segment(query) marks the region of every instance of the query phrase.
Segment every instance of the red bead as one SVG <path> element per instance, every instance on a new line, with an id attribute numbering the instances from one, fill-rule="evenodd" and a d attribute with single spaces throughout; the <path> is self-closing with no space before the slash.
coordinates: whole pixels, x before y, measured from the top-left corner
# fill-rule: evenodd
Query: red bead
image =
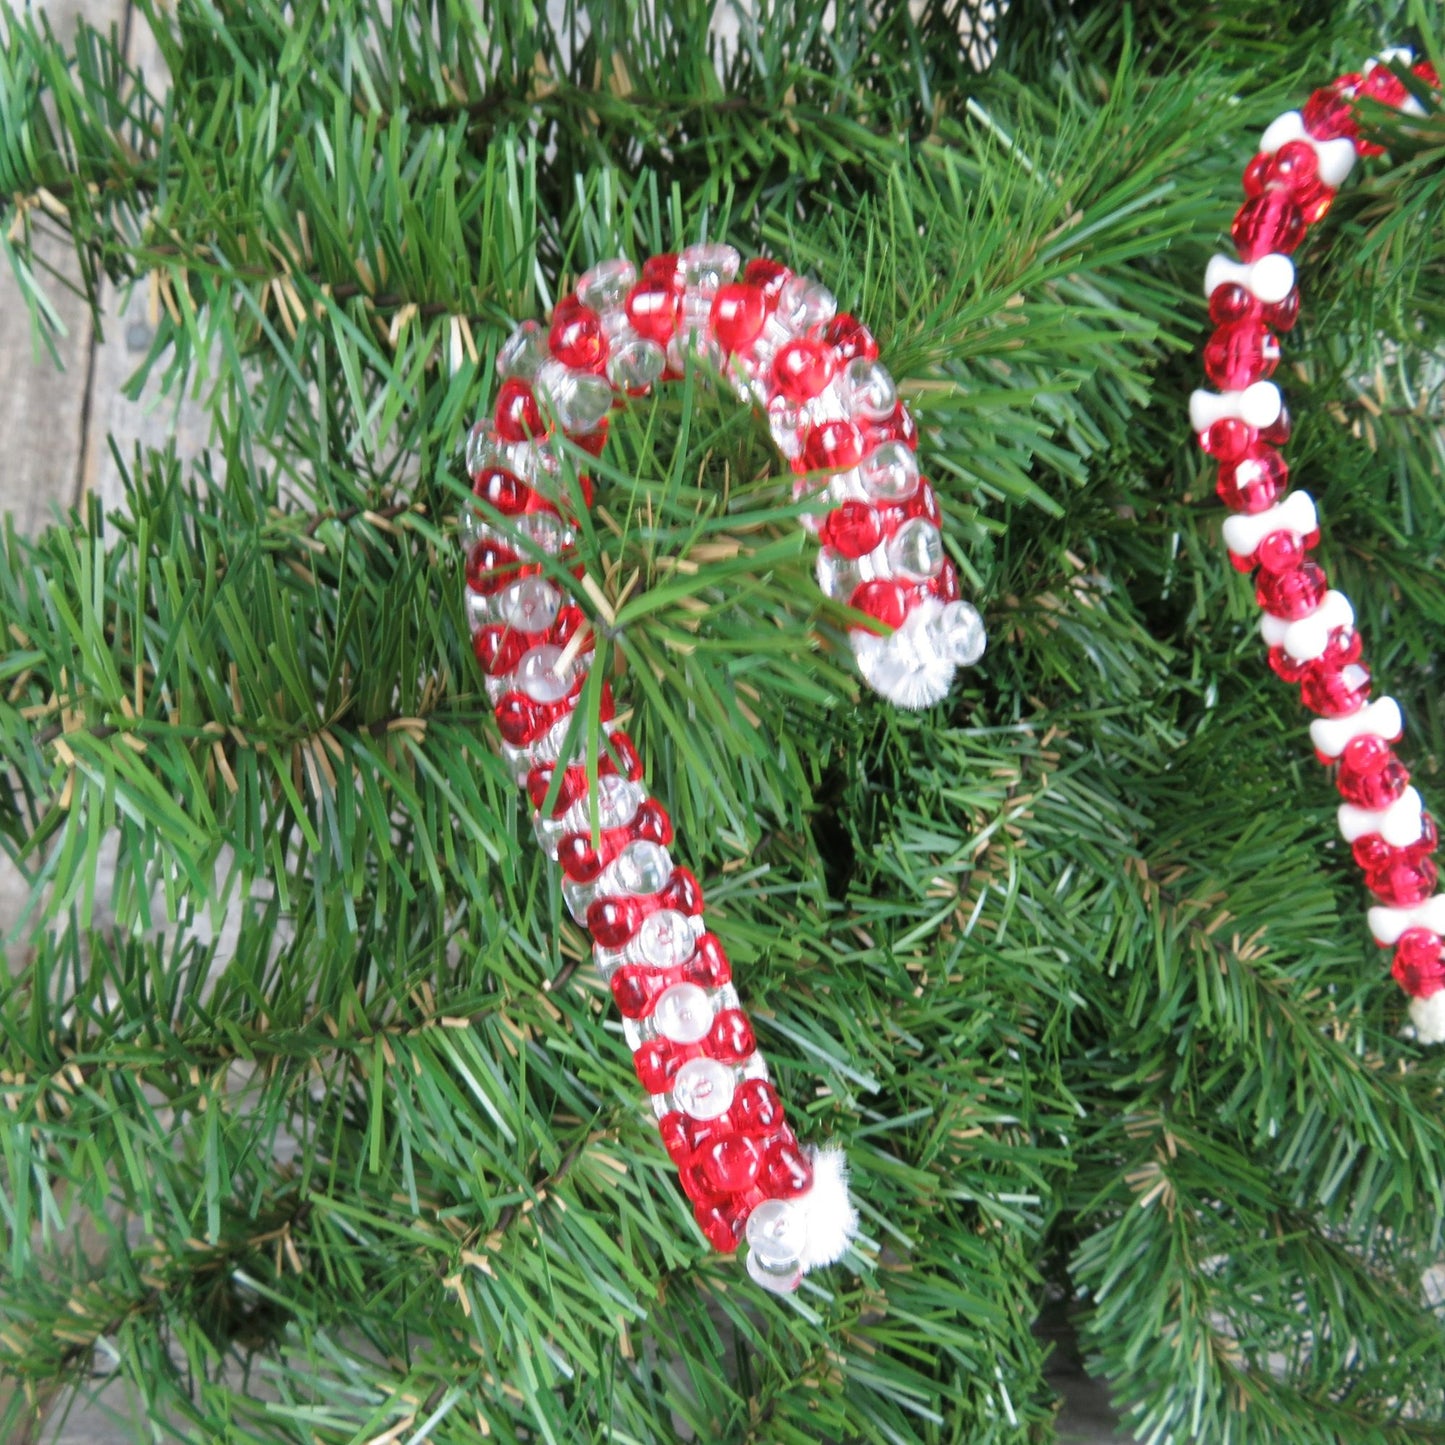
<path id="1" fill-rule="evenodd" d="M 1314 224 L 1329 211 L 1335 192 L 1319 179 L 1318 160 L 1314 147 L 1306 140 L 1289 141 L 1281 146 L 1273 158 L 1269 183 L 1290 193 L 1300 207 L 1307 224 Z"/>
<path id="2" fill-rule="evenodd" d="M 755 1037 L 749 1019 L 740 1009 L 724 1009 L 717 1016 L 706 1039 L 707 1052 L 713 1057 L 725 1063 L 740 1063 L 751 1055 L 756 1049 Z"/>
<path id="3" fill-rule="evenodd" d="M 1267 534 L 1260 542 L 1254 555 L 1257 564 L 1269 572 L 1285 572 L 1297 566 L 1305 559 L 1306 543 L 1303 535 L 1292 530 L 1282 529 Z"/>
<path id="4" fill-rule="evenodd" d="M 1260 303 L 1245 287 L 1232 283 L 1216 286 L 1209 298 L 1209 316 L 1216 326 L 1223 326 L 1238 322 L 1259 320 Z"/>
<path id="5" fill-rule="evenodd" d="M 1342 93 L 1342 87 L 1357 85 L 1360 76 L 1350 75 L 1342 78 L 1330 86 L 1317 89 L 1303 107 L 1302 116 L 1306 131 L 1316 139 L 1328 140 L 1355 136 L 1359 127 L 1354 118 L 1350 97 Z"/>
<path id="6" fill-rule="evenodd" d="M 633 1055 L 634 1069 L 645 1090 L 652 1095 L 663 1094 L 667 1092 L 676 1073 L 689 1058 L 697 1056 L 695 1049 L 660 1037 L 644 1041 Z"/>
<path id="7" fill-rule="evenodd" d="M 1436 68 L 1433 63 L 1427 60 L 1422 60 L 1414 65 L 1410 70 L 1413 75 L 1427 84 L 1430 88 L 1438 90 L 1441 88 L 1440 78 Z"/>
<path id="8" fill-rule="evenodd" d="M 784 1136 L 766 1147 L 759 1183 L 770 1198 L 793 1198 L 807 1192 L 813 1185 L 813 1170 L 808 1158 L 792 1135 L 791 1130 L 787 1130 Z"/>
<path id="9" fill-rule="evenodd" d="M 1259 322 L 1246 321 L 1219 326 L 1204 348 L 1204 366 L 1209 379 L 1222 390 L 1242 390 L 1254 382 L 1269 377 L 1275 370 L 1280 357 L 1279 341 L 1268 328 Z"/>
<path id="10" fill-rule="evenodd" d="M 772 1132 L 783 1120 L 783 1108 L 780 1097 L 772 1084 L 763 1079 L 749 1079 L 738 1087 L 728 1115 L 740 1132 L 756 1135 Z"/>
<path id="11" fill-rule="evenodd" d="M 715 933 L 707 932 L 702 935 L 692 957 L 681 966 L 681 981 L 695 984 L 701 987 L 711 989 L 720 987 L 731 981 L 730 963 Z"/>
<path id="12" fill-rule="evenodd" d="M 659 1133 L 664 1146 L 674 1163 L 680 1167 L 690 1163 L 693 1151 L 689 1117 L 680 1111 L 671 1111 L 658 1119 Z"/>
<path id="13" fill-rule="evenodd" d="M 587 907 L 586 926 L 596 943 L 605 948 L 618 948 L 624 946 L 636 933 L 645 915 L 639 901 L 630 897 L 610 897 L 595 900 Z"/>
<path id="14" fill-rule="evenodd" d="M 876 360 L 879 354 L 878 344 L 869 329 L 849 313 L 840 313 L 809 332 L 833 349 L 840 367 L 856 359 Z"/>
<path id="15" fill-rule="evenodd" d="M 1318 609 L 1328 589 L 1328 580 L 1323 568 L 1311 561 L 1306 561 L 1291 569 L 1278 573 L 1261 571 L 1256 580 L 1256 597 L 1260 606 L 1277 618 L 1293 621 L 1310 616 Z"/>
<path id="16" fill-rule="evenodd" d="M 494 712 L 503 738 L 513 746 L 526 746 L 535 741 L 546 730 L 545 709 L 528 696 L 518 691 L 509 691 L 500 698 Z"/>
<path id="17" fill-rule="evenodd" d="M 768 306 L 761 289 L 755 285 L 744 283 L 731 283 L 721 287 L 713 300 L 710 317 L 713 334 L 725 352 L 740 352 L 748 349 L 762 330 L 768 311 Z"/>
<path id="18" fill-rule="evenodd" d="M 479 629 L 473 638 L 474 655 L 485 671 L 491 676 L 506 676 L 514 670 L 523 656 L 536 642 L 535 636 L 499 625 L 489 625 Z"/>
<path id="19" fill-rule="evenodd" d="M 741 1205 L 735 1199 L 716 1204 L 695 1204 L 694 1216 L 710 1245 L 721 1253 L 730 1254 L 736 1251 L 743 1232 L 750 1209 Z"/>
<path id="20" fill-rule="evenodd" d="M 1434 821 L 1427 812 L 1421 814 L 1421 836 L 1414 842 L 1404 847 L 1393 847 L 1381 835 L 1372 833 L 1356 839 L 1352 846 L 1352 855 L 1356 863 L 1366 874 L 1379 873 L 1399 862 L 1416 862 L 1430 858 L 1438 847 L 1438 834 Z"/>
<path id="21" fill-rule="evenodd" d="M 778 393 L 796 404 L 808 401 L 824 390 L 835 374 L 836 360 L 830 347 L 817 340 L 803 338 L 788 343 L 780 349 L 774 362 L 773 379 Z"/>
<path id="22" fill-rule="evenodd" d="M 1358 711 L 1367 702 L 1370 691 L 1370 671 L 1356 661 L 1336 666 L 1323 659 L 1309 665 L 1301 681 L 1301 699 L 1305 706 L 1320 716 L 1337 717 L 1350 715 Z"/>
<path id="23" fill-rule="evenodd" d="M 761 1148 L 754 1140 L 745 1136 L 735 1134 L 718 1140 L 698 1151 L 695 1163 L 709 1187 L 717 1193 L 728 1195 L 750 1188 L 757 1178 L 763 1160 Z"/>
<path id="24" fill-rule="evenodd" d="M 522 570 L 517 555 L 499 542 L 484 537 L 474 545 L 468 555 L 466 570 L 467 585 L 473 591 L 487 595 L 496 593 L 518 579 Z"/>
<path id="25" fill-rule="evenodd" d="M 864 556 L 878 546 L 882 538 L 882 529 L 877 511 L 866 503 L 850 499 L 829 515 L 820 531 L 821 541 L 849 559 L 855 559 Z"/>
<path id="26" fill-rule="evenodd" d="M 1362 808 L 1374 811 L 1385 809 L 1403 794 L 1409 781 L 1409 772 L 1396 756 L 1388 741 L 1368 734 L 1353 739 L 1347 744 L 1340 758 L 1336 781 L 1337 790 L 1346 801 Z"/>
<path id="27" fill-rule="evenodd" d="M 668 287 L 675 290 L 679 288 L 678 259 L 677 253 L 661 253 L 644 261 L 641 271 L 641 278 L 647 282 Z"/>
<path id="28" fill-rule="evenodd" d="M 1232 510 L 1251 514 L 1264 511 L 1273 506 L 1288 486 L 1289 469 L 1284 457 L 1274 448 L 1261 441 L 1250 446 L 1244 455 L 1234 461 L 1222 462 L 1219 468 L 1216 492 L 1225 505 Z"/>
<path id="29" fill-rule="evenodd" d="M 659 907 L 673 909 L 688 916 L 698 916 L 703 912 L 704 898 L 700 883 L 691 871 L 683 867 L 675 867 L 668 883 L 657 896 Z"/>
<path id="30" fill-rule="evenodd" d="M 1222 418 L 1198 435 L 1199 445 L 1204 452 L 1221 462 L 1234 462 L 1243 458 L 1258 439 L 1258 430 L 1238 418 Z"/>
<path id="31" fill-rule="evenodd" d="M 850 421 L 830 421 L 810 427 L 805 440 L 802 455 L 803 469 L 812 471 L 843 472 L 855 467 L 864 453 L 863 437 L 858 425 Z"/>
<path id="32" fill-rule="evenodd" d="M 1411 907 L 1426 901 L 1435 891 L 1438 876 L 1436 865 L 1429 859 L 1399 861 L 1366 876 L 1367 885 L 1385 905 L 1395 907 Z"/>
<path id="33" fill-rule="evenodd" d="M 515 515 L 524 511 L 529 498 L 535 495 L 514 473 L 501 467 L 491 466 L 480 470 L 473 479 L 473 494 L 480 500 L 494 507 L 497 511 L 507 515 Z"/>
<path id="34" fill-rule="evenodd" d="M 1305 229 L 1304 219 L 1300 209 L 1285 191 L 1269 191 L 1245 202 L 1237 213 L 1230 230 L 1241 258 L 1248 262 L 1272 253 L 1291 253 L 1299 244 Z"/>
<path id="35" fill-rule="evenodd" d="M 624 965 L 611 976 L 610 987 L 619 1010 L 626 1018 L 637 1019 L 650 1015 L 655 998 L 667 985 L 667 979 L 657 971 L 640 965 Z"/>
<path id="36" fill-rule="evenodd" d="M 545 435 L 545 428 L 539 408 L 530 386 L 518 377 L 506 378 L 499 391 L 494 418 L 494 428 L 498 437 L 504 442 L 513 443 Z"/>
<path id="37" fill-rule="evenodd" d="M 903 584 L 885 581 L 871 581 L 861 584 L 853 593 L 848 604 L 854 609 L 865 613 L 892 628 L 900 627 L 908 614 L 911 591 Z"/>
<path id="38" fill-rule="evenodd" d="M 1445 986 L 1445 942 L 1427 928 L 1408 929 L 1397 941 L 1392 970 L 1393 976 L 1402 989 L 1413 997 L 1428 998 Z"/>
<path id="39" fill-rule="evenodd" d="M 945 558 L 937 575 L 924 584 L 926 590 L 940 600 L 947 602 L 958 601 L 961 597 L 961 588 L 957 568 L 951 559 Z"/>
<path id="40" fill-rule="evenodd" d="M 644 280 L 633 287 L 626 300 L 626 310 L 633 329 L 641 336 L 663 345 L 670 340 L 675 330 L 679 303 L 677 294 L 668 286 Z"/>
<path id="41" fill-rule="evenodd" d="M 863 453 L 869 452 L 886 441 L 900 441 L 913 450 L 917 449 L 917 426 L 911 414 L 901 401 L 896 404 L 892 415 L 880 421 L 866 420 L 859 423 Z"/>
<path id="42" fill-rule="evenodd" d="M 1300 296 L 1297 288 L 1293 288 L 1282 300 L 1262 306 L 1260 315 L 1262 320 L 1277 331 L 1287 332 L 1293 329 L 1298 317 L 1300 306 Z M 1281 442 L 1288 439 L 1272 437 L 1266 439 Z"/>
<path id="43" fill-rule="evenodd" d="M 1357 90 L 1357 98 L 1367 98 L 1396 109 L 1400 108 L 1409 96 L 1403 82 L 1384 64 L 1374 66 L 1364 77 Z"/>
<path id="44" fill-rule="evenodd" d="M 746 263 L 743 274 L 744 281 L 761 289 L 769 311 L 775 309 L 779 293 L 791 275 L 787 268 L 775 260 L 767 258 L 754 258 Z"/>
<path id="45" fill-rule="evenodd" d="M 549 347 L 554 357 L 568 367 L 581 371 L 600 372 L 605 369 L 608 353 L 608 344 L 602 328 L 601 319 L 596 312 L 575 302 L 565 309 L 560 303 L 554 312 L 554 318 L 549 334 Z"/>
<path id="46" fill-rule="evenodd" d="M 1292 419 L 1287 407 L 1282 403 L 1279 413 L 1275 421 L 1260 430 L 1259 440 L 1275 447 L 1281 447 L 1289 442 L 1292 432 Z"/>

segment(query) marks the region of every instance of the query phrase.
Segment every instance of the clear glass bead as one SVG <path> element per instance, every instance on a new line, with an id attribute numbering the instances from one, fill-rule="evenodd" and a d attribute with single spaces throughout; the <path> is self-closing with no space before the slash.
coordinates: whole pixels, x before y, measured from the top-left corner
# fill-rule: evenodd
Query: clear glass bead
<path id="1" fill-rule="evenodd" d="M 611 258 L 600 262 L 585 272 L 577 281 L 576 292 L 578 300 L 584 305 L 599 313 L 619 310 L 623 305 L 627 293 L 636 282 L 638 273 L 632 262 L 624 258 Z"/>
<path id="2" fill-rule="evenodd" d="M 792 460 L 801 455 L 803 444 L 801 433 L 804 418 L 800 409 L 783 397 L 777 397 L 768 405 L 768 425 L 775 444 L 785 459 Z"/>
<path id="3" fill-rule="evenodd" d="M 864 490 L 870 500 L 885 502 L 903 500 L 912 496 L 917 491 L 921 477 L 916 457 L 904 442 L 888 441 L 879 445 L 860 462 L 858 468 L 859 477 Z"/>
<path id="4" fill-rule="evenodd" d="M 563 875 L 561 879 L 561 890 L 564 903 L 574 921 L 585 926 L 587 911 L 594 899 L 601 895 L 600 880 L 590 883 L 577 882 Z"/>
<path id="5" fill-rule="evenodd" d="M 825 546 L 820 548 L 815 565 L 815 572 L 820 589 L 830 598 L 846 603 L 864 579 L 856 562 Z"/>
<path id="6" fill-rule="evenodd" d="M 572 685 L 575 661 L 562 669 L 558 667 L 564 651 L 553 644 L 542 644 L 527 651 L 522 657 L 514 673 L 515 686 L 535 701 L 543 703 L 557 702 L 566 696 Z"/>
<path id="7" fill-rule="evenodd" d="M 490 596 L 467 588 L 465 594 L 465 604 L 469 630 L 473 635 L 479 629 L 496 621 L 494 599 Z"/>
<path id="8" fill-rule="evenodd" d="M 568 433 L 583 434 L 594 431 L 610 410 L 614 399 L 614 391 L 607 379 L 592 373 L 573 370 L 554 360 L 549 360 L 539 369 L 536 380 L 536 391 L 546 402 L 556 419 Z"/>
<path id="9" fill-rule="evenodd" d="M 880 422 L 892 415 L 897 403 L 897 390 L 890 373 L 879 362 L 858 358 L 848 364 L 843 373 L 840 388 L 844 403 L 853 416 Z"/>
<path id="10" fill-rule="evenodd" d="M 547 331 L 533 318 L 520 323 L 499 350 L 496 359 L 496 371 L 500 379 L 515 377 L 530 382 L 549 355 L 547 344 Z"/>
<path id="11" fill-rule="evenodd" d="M 714 1016 L 712 1002 L 706 990 L 693 983 L 678 983 L 665 990 L 655 1002 L 651 1019 L 657 1032 L 673 1042 L 684 1044 L 695 1043 L 706 1037 L 712 1026 Z"/>
<path id="12" fill-rule="evenodd" d="M 598 777 L 596 795 L 596 814 L 598 827 L 603 830 L 626 825 L 631 821 L 646 794 L 642 786 L 619 774 L 605 774 Z M 584 794 L 570 807 L 559 821 L 559 826 L 564 833 L 590 832 L 592 827 L 592 798 Z"/>
<path id="13" fill-rule="evenodd" d="M 486 467 L 495 464 L 498 444 L 491 431 L 491 422 L 489 418 L 476 421 L 469 431 L 465 448 L 465 463 L 469 476 L 474 476 Z"/>
<path id="14" fill-rule="evenodd" d="M 971 666 L 980 660 L 986 648 L 986 634 L 982 618 L 976 608 L 963 600 L 945 604 L 940 614 L 929 626 L 933 641 L 940 654 L 959 666 Z"/>
<path id="15" fill-rule="evenodd" d="M 941 533 L 935 525 L 923 518 L 914 518 L 904 523 L 886 544 L 887 558 L 894 573 L 907 580 L 917 582 L 927 581 L 938 574 L 944 562 L 945 550 Z"/>
<path id="16" fill-rule="evenodd" d="M 800 334 L 812 326 L 827 322 L 836 314 L 837 306 L 835 295 L 820 283 L 798 275 L 791 275 L 779 292 L 775 316 L 778 322 L 795 334 Z"/>
<path id="17" fill-rule="evenodd" d="M 695 1119 L 706 1121 L 718 1118 L 732 1105 L 735 1089 L 735 1075 L 733 1070 L 716 1059 L 702 1057 L 692 1059 L 682 1065 L 674 1077 L 669 1100 L 672 1108 L 678 1109 Z"/>
<path id="18" fill-rule="evenodd" d="M 679 372 L 686 370 L 689 356 L 708 370 L 722 371 L 725 359 L 721 347 L 704 326 L 688 328 L 681 325 L 668 344 L 666 354 L 667 361 L 673 370 Z"/>
<path id="19" fill-rule="evenodd" d="M 748 1217 L 745 1232 L 748 1249 L 746 1264 L 750 1276 L 763 1287 L 777 1293 L 790 1293 L 797 1285 L 802 1273 L 801 1262 L 807 1243 L 806 1215 L 794 1201 L 769 1199 L 757 1205 Z"/>
<path id="20" fill-rule="evenodd" d="M 499 616 L 504 625 L 528 633 L 542 632 L 551 626 L 560 607 L 561 595 L 555 587 L 543 578 L 534 576 L 521 579 L 504 589 L 497 598 Z"/>
<path id="21" fill-rule="evenodd" d="M 731 282 L 737 274 L 741 263 L 740 255 L 736 249 L 724 243 L 705 242 L 688 246 L 679 253 L 679 273 L 685 287 L 699 291 L 710 300 L 722 286 Z"/>
<path id="22" fill-rule="evenodd" d="M 517 538 L 525 538 L 537 549 L 553 556 L 557 555 L 574 540 L 572 532 L 555 513 L 540 511 L 522 515 L 514 519 L 512 524 Z"/>
<path id="23" fill-rule="evenodd" d="M 697 920 L 672 909 L 661 909 L 648 916 L 644 921 L 635 940 L 639 961 L 651 967 L 661 969 L 675 967 L 685 962 L 695 952 L 700 924 Z"/>
<path id="24" fill-rule="evenodd" d="M 610 352 L 607 369 L 609 378 L 615 386 L 630 393 L 642 392 L 659 380 L 666 368 L 667 362 L 666 352 L 657 343 L 634 335 L 631 339 L 623 341 Z"/>
<path id="25" fill-rule="evenodd" d="M 603 893 L 648 896 L 659 892 L 669 881 L 672 871 L 671 857 L 665 848 L 655 843 L 644 841 L 636 841 L 629 844 L 604 872 L 599 883 Z"/>

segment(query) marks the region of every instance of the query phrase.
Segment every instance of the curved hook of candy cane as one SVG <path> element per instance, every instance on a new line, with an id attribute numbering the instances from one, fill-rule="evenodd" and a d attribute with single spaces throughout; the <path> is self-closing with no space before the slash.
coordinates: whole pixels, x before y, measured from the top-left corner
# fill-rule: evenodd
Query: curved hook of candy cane
<path id="1" fill-rule="evenodd" d="M 795 497 L 816 497 L 825 519 L 803 519 L 822 539 L 816 571 L 824 592 L 863 613 L 849 636 L 862 675 L 881 695 L 907 708 L 928 705 L 945 695 L 958 667 L 977 661 L 985 648 L 981 618 L 959 595 L 957 571 L 945 554 L 937 502 L 915 456 L 916 429 L 866 327 L 838 309 L 829 291 L 772 261 L 754 260 L 738 279 L 740 257 L 729 245 L 701 244 L 635 266 L 621 258 L 594 266 L 556 307 L 548 329 L 531 320 L 514 331 L 497 358 L 501 383 L 493 415 L 473 428 L 466 451 L 474 494 L 491 510 L 467 509 L 462 521 L 472 639 L 514 774 L 530 795 L 538 839 L 562 872 L 563 901 L 591 935 L 595 962 L 623 1017 L 627 1042 L 699 1225 L 715 1249 L 731 1253 L 746 1237 L 749 1273 L 778 1293 L 795 1289 L 804 1272 L 840 1258 L 858 1227 L 840 1148 L 804 1149 L 793 1134 L 733 984 L 727 955 L 703 921 L 703 894 L 695 876 L 672 862 L 672 821 L 646 789 L 636 748 L 614 722 L 610 690 L 600 686 L 603 747 L 594 794 L 571 725 L 594 652 L 582 609 L 515 545 L 522 535 L 540 552 L 566 560 L 575 543 L 553 426 L 594 455 L 601 451 L 613 405 L 683 371 L 689 352 L 712 364 L 742 398 L 765 411 L 773 438 L 796 474 Z M 486 520 L 498 512 L 509 519 L 506 534 Z M 591 505 L 591 483 L 583 476 L 580 500 Z"/>
<path id="2" fill-rule="evenodd" d="M 1379 945 L 1395 948 L 1392 975 L 1408 995 L 1417 1038 L 1424 1043 L 1445 1042 L 1445 894 L 1435 893 L 1437 830 L 1392 745 L 1403 736 L 1401 708 L 1389 696 L 1373 699 L 1351 604 L 1309 555 L 1320 540 L 1316 503 L 1299 489 L 1284 494 L 1289 470 L 1281 451 L 1293 424 L 1272 376 L 1281 355 L 1276 331 L 1290 331 L 1300 310 L 1292 254 L 1311 226 L 1323 218 L 1359 155 L 1379 154 L 1381 147 L 1360 138 L 1353 104 L 1364 96 L 1413 115 L 1424 110 L 1389 66 L 1371 61 L 1360 74 L 1349 74 L 1314 92 L 1302 111 L 1286 112 L 1269 126 L 1243 176 L 1246 198 L 1231 227 L 1240 260 L 1215 255 L 1206 269 L 1205 292 L 1216 329 L 1204 349 L 1205 371 L 1219 392 L 1195 391 L 1189 415 L 1201 448 L 1219 461 L 1218 495 L 1233 514 L 1223 524 L 1224 540 L 1236 569 L 1253 573 L 1270 666 L 1282 680 L 1300 685 L 1303 704 L 1316 715 L 1309 732 L 1319 762 L 1336 766 L 1340 828 L 1378 904 L 1368 910 L 1368 926 Z M 1413 66 L 1414 76 L 1437 90 L 1440 79 L 1428 62 Z M 1409 67 L 1411 52 L 1396 50 L 1380 58 Z"/>

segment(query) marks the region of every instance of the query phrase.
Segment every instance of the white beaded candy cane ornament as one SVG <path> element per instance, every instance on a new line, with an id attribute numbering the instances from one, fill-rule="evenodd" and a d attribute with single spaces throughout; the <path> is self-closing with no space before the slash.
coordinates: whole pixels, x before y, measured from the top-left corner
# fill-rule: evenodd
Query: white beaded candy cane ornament
<path id="1" fill-rule="evenodd" d="M 1286 112 L 1268 127 L 1243 177 L 1246 197 L 1231 230 L 1240 261 L 1217 255 L 1208 264 L 1204 285 L 1215 330 L 1204 348 L 1204 370 L 1219 392 L 1196 391 L 1190 399 L 1191 424 L 1204 451 L 1219 462 L 1217 493 L 1232 513 L 1222 530 L 1234 567 L 1253 576 L 1270 666 L 1283 681 L 1299 684 L 1304 705 L 1317 716 L 1308 729 L 1319 762 L 1336 768 L 1339 827 L 1378 904 L 1367 911 L 1370 930 L 1381 947 L 1394 947 L 1392 974 L 1410 999 L 1409 1012 L 1421 1043 L 1445 1043 L 1445 895 L 1435 892 L 1437 831 L 1393 746 L 1403 734 L 1401 709 L 1391 697 L 1370 698 L 1371 687 L 1351 604 L 1309 555 L 1320 540 L 1315 502 L 1306 491 L 1287 491 L 1288 467 L 1278 448 L 1290 438 L 1291 421 L 1279 390 L 1270 379 L 1280 359 L 1278 332 L 1291 330 L 1300 308 L 1291 254 L 1328 209 L 1358 155 L 1379 154 L 1382 148 L 1359 137 L 1353 102 L 1363 96 L 1408 113 L 1423 113 L 1398 76 L 1385 64 L 1373 63 L 1314 92 L 1302 111 Z M 1411 73 L 1431 88 L 1440 88 L 1434 67 L 1420 62 Z M 1383 59 L 1409 65 L 1410 52 L 1390 52 Z"/>
<path id="2" fill-rule="evenodd" d="M 472 429 L 465 458 L 478 505 L 462 516 L 469 623 L 509 762 L 532 803 L 536 836 L 561 871 L 565 906 L 591 935 L 594 960 L 621 1013 L 635 1068 L 704 1236 L 726 1254 L 746 1239 L 748 1273 L 780 1294 L 796 1288 L 804 1272 L 837 1260 L 858 1228 L 839 1148 L 804 1149 L 789 1127 L 717 937 L 706 929 L 699 880 L 671 859 L 671 819 L 643 785 L 643 766 L 629 737 L 615 726 L 609 688 L 600 687 L 602 731 L 595 795 L 589 792 L 586 750 L 569 731 L 594 652 L 589 628 L 577 603 L 515 547 L 518 533 L 568 567 L 574 540 L 556 433 L 598 456 L 613 407 L 681 373 L 689 352 L 705 360 L 766 415 L 773 438 L 796 475 L 795 497 L 817 496 L 828 515 L 804 520 L 822 537 L 816 572 L 824 592 L 864 614 L 849 631 L 852 648 L 865 681 L 890 701 L 919 708 L 945 696 L 958 666 L 975 663 L 985 648 L 980 614 L 960 598 L 957 571 L 945 555 L 935 496 L 915 457 L 916 429 L 865 325 L 841 313 L 827 289 L 770 260 L 753 260 L 739 276 L 740 256 L 731 246 L 707 242 L 644 263 L 610 259 L 589 270 L 555 307 L 548 330 L 529 320 L 514 331 L 497 358 L 500 387 L 492 417 Z M 590 507 L 593 487 L 584 475 L 577 490 Z M 509 534 L 487 519 L 508 518 Z"/>

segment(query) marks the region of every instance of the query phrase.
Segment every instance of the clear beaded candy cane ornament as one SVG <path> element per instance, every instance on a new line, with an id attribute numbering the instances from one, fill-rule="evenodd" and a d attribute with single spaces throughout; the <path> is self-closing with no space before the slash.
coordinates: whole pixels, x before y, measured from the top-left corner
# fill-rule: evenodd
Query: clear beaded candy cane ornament
<path id="1" fill-rule="evenodd" d="M 1208 265 L 1204 285 L 1215 330 L 1204 348 L 1204 370 L 1218 392 L 1195 391 L 1189 413 L 1200 446 L 1219 463 L 1218 494 L 1231 512 L 1222 529 L 1232 564 L 1252 574 L 1270 666 L 1283 681 L 1299 685 L 1302 702 L 1316 717 L 1309 730 L 1318 761 L 1336 769 L 1339 827 L 1377 903 L 1368 910 L 1368 926 L 1379 945 L 1394 948 L 1392 975 L 1410 998 L 1409 1012 L 1420 1042 L 1445 1043 L 1445 894 L 1436 893 L 1436 829 L 1393 746 L 1403 735 L 1402 711 L 1392 697 L 1371 698 L 1371 681 L 1348 597 L 1330 587 L 1326 572 L 1310 555 L 1320 540 L 1316 504 L 1304 490 L 1286 491 L 1289 469 L 1279 449 L 1290 438 L 1291 419 L 1272 376 L 1281 356 L 1277 333 L 1292 329 L 1300 306 L 1291 254 L 1326 212 L 1357 159 L 1382 149 L 1360 137 L 1353 102 L 1364 96 L 1408 113 L 1422 113 L 1419 104 L 1387 63 L 1370 63 L 1361 74 L 1348 74 L 1314 92 L 1302 110 L 1284 113 L 1267 128 L 1243 178 L 1246 197 L 1231 226 L 1239 261 L 1216 255 Z M 1440 83 L 1433 66 L 1421 62 L 1411 73 L 1434 90 Z M 1381 60 L 1409 66 L 1409 52 L 1390 52 Z"/>
<path id="2" fill-rule="evenodd" d="M 771 1291 L 790 1292 L 806 1271 L 837 1260 L 858 1228 L 840 1149 L 803 1148 L 789 1126 L 717 937 L 705 927 L 702 889 L 692 873 L 672 861 L 673 826 L 663 806 L 647 793 L 637 749 L 615 723 L 610 689 L 600 687 L 602 734 L 595 795 L 589 791 L 583 730 L 571 727 L 594 654 L 588 623 L 576 601 L 517 549 L 517 535 L 566 564 L 575 540 L 561 475 L 558 433 L 598 456 L 613 407 L 682 372 L 690 351 L 728 379 L 740 399 L 763 410 L 778 448 L 796 475 L 795 497 L 815 497 L 824 519 L 804 518 L 821 537 L 816 572 L 823 591 L 862 614 L 848 635 L 863 678 L 882 696 L 904 707 L 922 707 L 946 695 L 957 668 L 977 661 L 985 648 L 981 618 L 960 596 L 956 569 L 945 554 L 936 499 L 915 455 L 917 431 L 865 325 L 838 310 L 830 292 L 771 260 L 753 260 L 738 279 L 740 256 L 726 244 L 703 244 L 649 259 L 639 271 L 625 258 L 606 261 L 588 271 L 554 309 L 548 329 L 531 320 L 516 330 L 498 355 L 500 386 L 492 417 L 475 425 L 468 441 L 467 464 L 478 505 L 463 516 L 469 622 L 508 760 L 531 802 L 538 841 L 561 870 L 564 902 L 592 938 L 594 960 L 620 1011 L 635 1067 L 703 1234 L 718 1251 L 733 1252 L 746 1240 L 748 1273 Z M 591 506 L 592 483 L 581 477 L 581 500 Z"/>

